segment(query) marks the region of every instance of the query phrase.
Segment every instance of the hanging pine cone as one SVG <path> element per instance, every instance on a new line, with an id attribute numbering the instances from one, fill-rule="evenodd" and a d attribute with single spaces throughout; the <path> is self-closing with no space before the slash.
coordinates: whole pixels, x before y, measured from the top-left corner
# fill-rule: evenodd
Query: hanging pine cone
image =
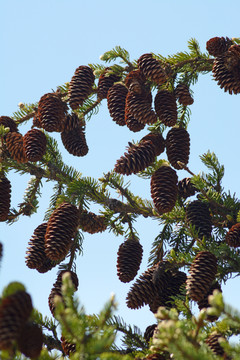
<path id="1" fill-rule="evenodd" d="M 223 337 L 221 334 L 214 332 L 213 334 L 209 335 L 207 339 L 206 338 L 206 343 L 213 352 L 215 355 L 222 356 L 222 358 L 225 354 L 223 347 L 220 345 L 219 340 L 220 338 L 224 338 Z M 227 359 L 225 356 L 224 359 Z"/>
<path id="2" fill-rule="evenodd" d="M 51 260 L 56 261 L 60 261 L 64 259 L 68 252 L 70 248 L 72 243 L 72 239 L 75 235 L 77 229 L 79 217 L 79 212 L 75 205 L 65 202 L 64 202 L 54 210 L 48 221 L 47 226 L 45 237 L 45 252 L 47 257 Z"/>
<path id="3" fill-rule="evenodd" d="M 54 93 L 47 93 L 40 98 L 38 106 L 38 119 L 41 124 L 42 128 L 49 132 L 60 132 L 62 131 L 64 127 L 64 123 L 66 115 L 66 109 L 67 111 L 66 105 L 61 99 L 59 96 Z"/>
<path id="4" fill-rule="evenodd" d="M 151 178 L 151 196 L 153 200 L 155 206 L 160 215 L 161 214 L 171 211 L 175 205 L 177 198 L 178 188 L 177 184 L 178 178 L 175 170 L 168 166 L 163 165 L 159 169 L 155 171 Z"/>
<path id="5" fill-rule="evenodd" d="M 139 269 L 142 259 L 143 250 L 142 246 L 139 241 L 133 238 L 130 238 L 120 245 L 118 250 L 117 257 L 117 274 L 120 281 L 125 283 L 129 282 L 135 278 Z"/>
<path id="6" fill-rule="evenodd" d="M 16 132 L 9 132 L 6 136 L 6 145 L 11 157 L 19 163 L 26 163 L 27 161 L 27 159 L 25 151 L 23 147 L 23 137 L 20 133 Z"/>
<path id="7" fill-rule="evenodd" d="M 113 86 L 115 82 L 120 81 L 121 77 L 118 75 L 113 73 L 111 67 L 107 67 L 101 75 L 100 75 L 98 83 L 97 92 L 97 96 L 98 100 L 103 100 L 101 99 L 107 98 L 108 90 Z"/>
<path id="8" fill-rule="evenodd" d="M 35 229 L 33 235 L 30 240 L 28 244 L 28 246 L 26 254 L 26 260 L 25 262 L 28 268 L 32 269 L 36 269 L 39 273 L 44 273 L 50 270 L 55 266 L 56 266 L 56 262 L 52 261 L 48 259 L 45 253 L 45 236 L 47 227 L 47 223 L 42 223 Z"/>
<path id="9" fill-rule="evenodd" d="M 30 295 L 24 291 L 18 291 L 2 299 L 0 306 L 0 349 L 10 349 L 13 343 L 17 338 L 20 332 L 22 327 L 28 319 L 33 309 Z"/>
<path id="10" fill-rule="evenodd" d="M 212 70 L 213 76 L 217 83 L 221 89 L 223 88 L 225 92 L 233 93 L 236 94 L 240 93 L 240 45 L 232 45 L 228 50 L 221 55 L 215 58 Z"/>
<path id="11" fill-rule="evenodd" d="M 207 204 L 202 202 L 199 200 L 195 200 L 192 202 L 188 204 L 186 211 L 186 220 L 189 225 L 194 226 L 195 226 L 195 229 L 198 233 L 198 235 L 200 239 L 204 236 L 206 237 L 204 238 L 210 238 L 212 229 L 211 216 L 209 210 L 209 208 Z"/>
<path id="12" fill-rule="evenodd" d="M 95 78 L 95 77 L 91 68 L 87 66 L 83 65 L 84 66 L 80 66 L 76 69 L 74 74 L 69 84 L 68 96 L 69 98 L 69 104 L 70 106 L 73 110 L 78 108 L 79 106 L 83 104 L 84 100 L 86 100 L 91 93 Z"/>
<path id="13" fill-rule="evenodd" d="M 211 305 L 209 304 L 208 297 L 213 294 L 214 290 L 218 290 L 218 291 L 222 292 L 222 290 L 220 285 L 218 282 L 214 282 L 211 286 L 208 291 L 200 301 L 198 301 L 198 306 L 199 310 L 206 309 L 210 307 Z M 218 318 L 217 316 L 209 315 L 207 315 L 207 320 L 212 322 L 217 320 Z"/>
<path id="14" fill-rule="evenodd" d="M 125 109 L 126 97 L 128 92 L 127 87 L 120 83 L 116 83 L 108 90 L 107 97 L 107 104 L 110 115 L 115 122 L 120 126 L 122 126 L 126 125 L 125 118 Z"/>
<path id="15" fill-rule="evenodd" d="M 61 337 L 61 345 L 65 355 L 70 356 L 70 354 L 74 353 L 76 350 L 76 345 L 71 343 L 68 341 L 62 336 Z"/>
<path id="16" fill-rule="evenodd" d="M 214 254 L 208 251 L 200 251 L 196 256 L 190 268 L 188 276 L 186 282 L 187 295 L 193 300 L 198 302 L 202 300 L 207 292 L 208 292 L 215 277 L 217 272 L 217 260 Z"/>
<path id="17" fill-rule="evenodd" d="M 14 120 L 7 116 L 0 116 L 0 125 L 2 125 L 6 128 L 7 126 L 10 130 L 10 132 L 18 132 L 18 129 L 16 124 Z"/>
<path id="18" fill-rule="evenodd" d="M 129 111 L 129 109 L 126 105 L 125 110 L 125 122 L 127 126 L 129 129 L 130 130 L 134 132 L 138 132 L 145 128 L 145 124 L 140 122 L 133 117 Z"/>
<path id="19" fill-rule="evenodd" d="M 159 85 L 163 84 L 167 79 L 167 75 L 165 71 L 158 60 L 154 59 L 151 53 L 146 53 L 148 54 L 143 54 L 138 60 L 138 66 L 145 76 L 145 77 Z"/>
<path id="20" fill-rule="evenodd" d="M 45 134 L 41 131 L 37 129 L 31 129 L 24 135 L 23 140 L 23 145 L 24 151 L 28 160 L 28 161 L 35 162 L 41 160 L 46 151 L 46 147 L 47 141 Z"/>
<path id="21" fill-rule="evenodd" d="M 151 93 L 136 94 L 129 91 L 128 92 L 126 99 L 126 106 L 130 115 L 139 122 L 140 122 L 145 125 L 146 124 L 152 124 L 156 122 L 157 118 L 156 114 L 152 109 L 151 102 L 152 104 L 152 97 Z"/>
<path id="22" fill-rule="evenodd" d="M 155 151 L 155 156 L 158 156 L 164 151 L 165 147 L 165 141 L 161 133 L 149 133 L 140 140 L 141 143 L 145 142 L 150 140 L 152 143 L 154 147 Z"/>
<path id="23" fill-rule="evenodd" d="M 9 180 L 2 174 L 0 176 L 0 221 L 6 221 L 8 217 L 9 209 L 10 211 L 11 195 L 11 184 Z"/>
<path id="24" fill-rule="evenodd" d="M 233 44 L 232 40 L 227 37 L 226 38 L 222 37 L 214 37 L 210 39 L 209 39 L 206 44 L 206 48 L 210 55 L 214 56 L 215 57 L 220 55 L 227 51 L 229 47 Z"/>
<path id="25" fill-rule="evenodd" d="M 144 85 L 146 81 L 146 79 L 140 69 L 136 70 L 133 70 L 127 75 L 125 80 L 125 84 L 130 92 L 135 93 L 141 95 L 144 90 Z"/>
<path id="26" fill-rule="evenodd" d="M 49 308 L 53 316 L 55 316 L 55 307 L 54 298 L 56 295 L 61 297 L 62 299 L 62 278 L 63 274 L 68 273 L 70 273 L 71 278 L 75 291 L 77 291 L 78 287 L 79 284 L 77 275 L 75 272 L 66 270 L 62 270 L 58 275 L 48 298 L 48 302 Z"/>
<path id="27" fill-rule="evenodd" d="M 186 166 L 189 160 L 190 146 L 190 137 L 188 131 L 183 128 L 175 127 L 177 128 L 172 128 L 168 131 L 166 139 L 166 151 L 168 159 L 168 160 L 172 166 L 176 169 L 182 169 L 182 166 L 178 164 L 178 161 L 184 163 Z"/>
<path id="28" fill-rule="evenodd" d="M 21 329 L 21 331 L 17 339 L 17 342 L 18 350 L 27 357 L 31 358 L 32 359 L 36 359 L 40 354 L 42 349 L 43 343 L 43 335 L 41 327 L 37 324 L 29 322 L 27 322 Z"/>
<path id="29" fill-rule="evenodd" d="M 130 289 L 127 295 L 126 302 L 128 307 L 132 309 L 137 309 L 141 307 L 146 304 L 149 304 L 154 296 L 156 295 L 157 290 L 152 280 L 152 276 L 154 271 L 156 267 L 156 265 L 154 265 L 154 266 L 146 270 L 135 282 Z"/>
<path id="30" fill-rule="evenodd" d="M 144 335 L 144 339 L 145 339 L 147 343 L 149 343 L 151 338 L 153 337 L 154 332 L 157 327 L 157 324 L 155 324 L 148 326 L 145 330 Z"/>
<path id="31" fill-rule="evenodd" d="M 156 95 L 154 101 L 155 110 L 158 117 L 161 122 L 165 125 L 170 127 L 175 125 L 177 121 L 177 108 L 176 99 L 174 95 L 168 91 L 166 90 L 160 90 Z"/>
<path id="32" fill-rule="evenodd" d="M 191 182 L 191 178 L 187 177 L 189 178 L 184 178 L 178 182 L 178 193 L 179 197 L 186 199 L 187 198 L 194 195 L 197 191 L 197 190 Z"/>
<path id="33" fill-rule="evenodd" d="M 87 154 L 89 150 L 86 140 L 85 133 L 82 127 L 78 126 L 80 127 L 75 128 L 72 130 L 67 131 L 63 131 L 61 134 L 61 139 L 64 146 L 67 151 L 71 154 L 75 156 L 83 157 L 83 156 L 87 155 Z"/>
<path id="34" fill-rule="evenodd" d="M 233 225 L 228 232 L 225 237 L 225 240 L 228 245 L 235 248 L 240 247 L 240 223 L 236 223 L 238 224 Z"/>
<path id="35" fill-rule="evenodd" d="M 94 213 L 84 210 L 80 213 L 79 218 L 79 226 L 82 230 L 91 234 L 92 234 L 105 231 L 107 227 L 106 221 L 104 216 L 94 214 Z"/>
<path id="36" fill-rule="evenodd" d="M 143 170 L 154 162 L 155 158 L 155 148 L 151 140 L 141 142 L 138 144 L 131 145 L 120 159 L 116 163 L 114 169 L 115 172 L 125 175 L 135 174 Z"/>
<path id="37" fill-rule="evenodd" d="M 176 86 L 175 91 L 175 96 L 177 100 L 178 98 L 179 103 L 184 106 L 192 105 L 194 101 L 190 93 L 188 85 L 187 85 L 183 83 L 180 83 Z"/>
<path id="38" fill-rule="evenodd" d="M 74 113 L 70 114 L 68 114 L 65 119 L 64 126 L 64 127 L 63 131 L 66 132 L 70 131 L 83 126 L 84 125 L 84 121 L 78 117 L 78 115 Z"/>

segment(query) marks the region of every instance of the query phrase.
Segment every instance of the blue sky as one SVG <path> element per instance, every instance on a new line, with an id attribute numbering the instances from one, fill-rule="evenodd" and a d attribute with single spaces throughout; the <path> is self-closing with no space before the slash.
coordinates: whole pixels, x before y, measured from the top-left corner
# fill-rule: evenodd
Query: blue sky
<path id="1" fill-rule="evenodd" d="M 236 1 L 191 1 L 129 0 L 116 1 L 36 0 L 9 0 L 1 3 L 0 19 L 1 55 L 0 59 L 1 99 L 1 115 L 10 116 L 16 110 L 19 102 L 31 103 L 38 101 L 43 94 L 70 80 L 76 68 L 89 63 L 100 63 L 99 56 L 117 45 L 128 49 L 132 59 L 136 59 L 144 53 L 151 52 L 166 55 L 187 50 L 187 41 L 193 37 L 199 41 L 202 51 L 205 51 L 206 41 L 215 36 L 239 37 L 239 16 L 240 4 Z M 239 167 L 237 163 L 237 153 L 239 145 L 239 95 L 229 95 L 219 88 L 210 74 L 200 77 L 199 81 L 193 88 L 195 101 L 191 108 L 192 114 L 189 130 L 191 141 L 191 149 L 189 167 L 194 173 L 205 170 L 198 157 L 208 150 L 214 151 L 225 168 L 224 188 L 239 195 Z M 77 295 L 89 314 L 98 312 L 109 297 L 111 292 L 115 292 L 119 307 L 118 314 L 131 324 L 136 324 L 144 331 L 147 326 L 155 322 L 153 314 L 146 308 L 131 310 L 126 307 L 125 298 L 131 284 L 121 284 L 116 275 L 116 260 L 118 247 L 124 239 L 108 233 L 93 235 L 86 235 L 83 246 L 85 254 L 77 259 L 77 271 L 80 283 Z M 50 315 L 47 299 L 56 278 L 56 268 L 44 275 L 26 268 L 25 257 L 27 244 L 34 230 L 42 221 L 51 193 L 52 185 L 48 183 L 42 189 L 39 212 L 30 218 L 22 218 L 11 227 L 1 224 L 0 241 L 4 242 L 4 256 L 0 271 L 1 288 L 12 280 L 22 281 L 26 286 L 33 299 L 34 306 L 45 314 Z M 74 166 L 86 176 L 100 177 L 102 173 L 112 169 L 116 161 L 124 152 L 128 141 L 140 139 L 146 132 L 135 134 L 114 124 L 107 111 L 106 100 L 104 100 L 98 115 L 93 117 L 87 125 L 86 134 L 90 154 L 83 158 L 76 158 L 70 155 L 63 149 L 64 160 Z M 140 219 L 136 224 L 144 250 L 144 258 L 139 274 L 146 269 L 151 244 L 159 229 L 156 221 Z M 29 177 L 12 173 L 8 175 L 12 185 L 12 205 L 16 207 L 21 201 Z M 224 291 L 224 296 L 227 302 L 238 308 L 238 289 L 240 282 L 239 278 L 230 280 Z M 145 198 L 150 198 L 149 182 L 131 177 L 133 184 L 132 189 Z M 19 129 L 24 133 L 31 127 L 27 125 Z M 179 179 L 187 175 L 180 171 Z M 59 133 L 55 139 L 60 140 Z"/>

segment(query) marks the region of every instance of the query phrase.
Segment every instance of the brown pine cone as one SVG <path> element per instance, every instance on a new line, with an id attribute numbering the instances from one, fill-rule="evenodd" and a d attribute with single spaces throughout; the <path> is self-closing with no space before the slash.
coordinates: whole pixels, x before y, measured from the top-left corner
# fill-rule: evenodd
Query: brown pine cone
<path id="1" fill-rule="evenodd" d="M 114 169 L 115 172 L 125 175 L 135 174 L 143 170 L 154 162 L 155 158 L 155 148 L 151 140 L 147 140 L 149 141 L 144 141 L 137 144 L 132 145 L 127 148 L 127 152 L 125 152 L 123 156 L 116 162 Z"/>
<path id="2" fill-rule="evenodd" d="M 160 90 L 156 95 L 154 101 L 155 110 L 158 117 L 161 122 L 165 125 L 170 127 L 175 125 L 177 121 L 177 108 L 176 99 L 174 95 L 168 91 L 166 90 Z"/>
<path id="3" fill-rule="evenodd" d="M 0 221 L 6 221 L 8 217 L 9 209 L 10 211 L 11 197 L 11 184 L 9 180 L 2 174 L 0 176 Z"/>
<path id="4" fill-rule="evenodd" d="M 145 77 L 159 85 L 163 84 L 167 79 L 167 75 L 165 71 L 158 60 L 154 59 L 151 53 L 146 53 L 148 54 L 143 54 L 138 60 L 138 66 L 145 76 Z"/>
<path id="5" fill-rule="evenodd" d="M 2 299 L 0 306 L 0 349 L 10 349 L 13 343 L 17 338 L 20 332 L 22 327 L 26 322 L 30 316 L 33 308 L 31 298 L 29 294 L 24 291 L 18 291 Z"/>
<path id="6" fill-rule="evenodd" d="M 151 338 L 153 337 L 154 332 L 157 327 L 157 324 L 155 324 L 148 326 L 145 330 L 144 335 L 144 339 L 145 339 L 147 343 L 149 343 Z"/>
<path id="7" fill-rule="evenodd" d="M 206 309 L 212 305 L 209 304 L 208 297 L 213 294 L 214 290 L 218 290 L 218 291 L 222 292 L 222 290 L 220 285 L 218 282 L 214 282 L 211 286 L 208 291 L 200 301 L 198 301 L 198 306 L 199 310 Z M 207 315 L 207 320 L 213 322 L 211 321 L 215 321 L 219 318 L 217 316 L 209 315 Z"/>
<path id="8" fill-rule="evenodd" d="M 79 226 L 82 230 L 91 234 L 92 234 L 105 231 L 107 227 L 106 221 L 104 216 L 94 214 L 94 213 L 84 210 L 80 213 L 79 218 Z"/>
<path id="9" fill-rule="evenodd" d="M 68 341 L 62 336 L 61 337 L 61 345 L 65 355 L 70 356 L 70 354 L 75 352 L 76 350 L 76 345 L 71 343 Z"/>
<path id="10" fill-rule="evenodd" d="M 42 128 L 42 127 L 39 117 L 37 110 L 33 118 L 32 124 L 32 128 L 38 127 L 36 128 Z"/>
<path id="11" fill-rule="evenodd" d="M 27 157 L 28 161 L 35 162 L 41 160 L 46 151 L 46 147 L 47 141 L 45 134 L 41 131 L 37 129 L 31 129 L 24 135 L 23 140 L 23 147 Z"/>
<path id="12" fill-rule="evenodd" d="M 125 283 L 129 282 L 134 279 L 137 274 L 138 270 L 139 270 L 142 259 L 143 250 L 142 246 L 139 242 L 139 241 L 135 239 L 130 238 L 120 245 L 118 250 L 117 257 L 117 274 L 120 281 Z"/>
<path id="13" fill-rule="evenodd" d="M 225 237 L 225 240 L 228 245 L 235 248 L 240 247 L 240 223 L 236 223 L 238 224 L 233 225 L 228 232 Z"/>
<path id="14" fill-rule="evenodd" d="M 225 93 L 226 92 L 237 94 L 240 93 L 240 45 L 232 45 L 227 51 L 220 55 L 215 58 L 212 70 L 213 76 L 219 86 L 224 89 Z"/>
<path id="15" fill-rule="evenodd" d="M 115 122 L 120 126 L 122 126 L 126 125 L 125 118 L 125 108 L 126 98 L 128 91 L 125 85 L 124 85 L 120 83 L 116 83 L 108 90 L 107 97 L 107 102 L 108 108 L 110 115 Z"/>
<path id="16" fill-rule="evenodd" d="M 10 130 L 10 132 L 18 132 L 18 129 L 16 124 L 14 120 L 7 116 L 0 116 L 0 125 L 2 125 L 6 128 L 7 126 Z"/>
<path id="17" fill-rule="evenodd" d="M 113 86 L 115 82 L 120 81 L 121 77 L 118 75 L 113 73 L 112 69 L 111 67 L 107 67 L 101 75 L 100 75 L 98 83 L 97 92 L 97 96 L 98 100 L 103 100 L 101 99 L 107 98 L 108 90 Z"/>
<path id="18" fill-rule="evenodd" d="M 217 260 L 214 254 L 208 251 L 200 251 L 196 256 L 190 268 L 188 276 L 186 282 L 187 295 L 193 300 L 198 302 L 202 300 L 207 292 L 208 292 L 215 277 L 217 272 Z"/>
<path id="19" fill-rule="evenodd" d="M 230 358 L 225 356 L 224 355 L 226 355 L 223 348 L 220 344 L 219 342 L 219 338 L 223 338 L 224 337 L 220 334 L 215 332 L 213 334 L 209 335 L 207 339 L 206 338 L 206 343 L 216 356 L 217 355 L 223 357 L 223 355 L 225 360 Z"/>
<path id="20" fill-rule="evenodd" d="M 146 124 L 152 124 L 156 122 L 157 118 L 156 114 L 152 109 L 151 103 L 152 101 L 152 97 L 151 93 L 136 94 L 129 91 L 128 92 L 126 99 L 126 106 L 130 115 L 139 122 L 140 122 L 145 125 Z"/>
<path id="21" fill-rule="evenodd" d="M 83 104 L 84 100 L 86 100 L 91 93 L 95 78 L 95 77 L 91 68 L 87 66 L 83 65 L 77 68 L 69 84 L 68 96 L 69 98 L 69 104 L 70 106 L 73 110 L 78 108 L 79 106 Z"/>
<path id="22" fill-rule="evenodd" d="M 144 90 L 144 85 L 146 81 L 146 79 L 140 69 L 136 70 L 133 70 L 127 75 L 125 80 L 125 84 L 130 92 L 135 93 L 141 95 Z"/>
<path id="23" fill-rule="evenodd" d="M 37 324 L 29 322 L 27 322 L 21 329 L 21 330 L 17 339 L 17 342 L 18 350 L 27 357 L 31 358 L 32 359 L 36 359 L 40 354 L 42 349 L 43 343 L 43 337 L 42 328 Z"/>
<path id="24" fill-rule="evenodd" d="M 9 132 L 6 136 L 6 145 L 11 157 L 19 163 L 26 163 L 27 161 L 27 159 L 25 151 L 23 145 L 23 135 L 17 132 Z"/>
<path id="25" fill-rule="evenodd" d="M 197 191 L 197 190 L 191 182 L 191 178 L 187 177 L 189 178 L 184 178 L 178 182 L 178 193 L 179 197 L 186 199 L 187 198 L 194 195 Z"/>
<path id="26" fill-rule="evenodd" d="M 190 146 L 190 137 L 188 131 L 183 128 L 175 127 L 177 128 L 172 128 L 168 131 L 166 139 L 166 151 L 168 159 L 168 160 L 172 166 L 176 169 L 182 169 L 182 166 L 178 164 L 178 161 L 184 163 L 186 166 L 189 160 Z"/>
<path id="27" fill-rule="evenodd" d="M 175 205 L 177 198 L 178 190 L 177 181 L 178 183 L 178 178 L 175 170 L 168 166 L 163 165 L 159 169 L 155 171 L 151 178 L 151 196 L 153 200 L 155 206 L 160 215 L 161 214 L 171 211 Z"/>
<path id="28" fill-rule="evenodd" d="M 79 218 L 79 212 L 75 205 L 65 202 L 64 202 L 54 210 L 50 217 L 48 221 L 47 226 L 45 237 L 45 252 L 47 257 L 51 260 L 56 261 L 60 261 L 64 259 L 68 252 L 70 248 L 72 243 L 72 239 L 75 235 L 77 230 Z"/>
<path id="29" fill-rule="evenodd" d="M 64 126 L 64 127 L 63 131 L 66 132 L 73 130 L 84 125 L 84 121 L 79 118 L 77 114 L 73 113 L 72 114 L 68 114 L 65 119 Z"/>
<path id="30" fill-rule="evenodd" d="M 72 130 L 65 131 L 65 129 L 61 134 L 61 139 L 64 146 L 67 151 L 71 154 L 75 156 L 83 157 L 83 156 L 87 155 L 87 154 L 89 150 L 86 140 L 85 133 L 82 127 L 78 126 L 80 127 L 77 127 Z"/>
<path id="31" fill-rule="evenodd" d="M 207 204 L 202 202 L 199 200 L 195 200 L 188 204 L 186 211 L 186 220 L 189 225 L 194 226 L 195 226 L 195 229 L 198 233 L 200 240 L 204 235 L 206 239 L 211 237 L 212 226 L 211 217 L 209 210 L 209 208 Z"/>
<path id="32" fill-rule="evenodd" d="M 176 86 L 175 91 L 175 96 L 177 100 L 178 98 L 179 103 L 183 105 L 184 106 L 192 105 L 194 101 L 190 93 L 188 85 L 187 85 L 183 83 L 180 83 Z"/>
<path id="33" fill-rule="evenodd" d="M 138 121 L 133 117 L 129 111 L 129 108 L 127 107 L 125 107 L 125 122 L 127 126 L 129 129 L 130 130 L 134 132 L 138 132 L 145 128 L 145 124 Z"/>
<path id="34" fill-rule="evenodd" d="M 214 56 L 215 57 L 220 55 L 227 51 L 229 47 L 233 44 L 232 40 L 227 37 L 226 38 L 222 37 L 214 37 L 210 39 L 209 39 L 206 44 L 206 48 L 210 55 Z"/>
<path id="35" fill-rule="evenodd" d="M 141 143 L 145 142 L 150 140 L 152 143 L 154 147 L 155 151 L 155 156 L 158 156 L 164 151 L 165 147 L 165 141 L 161 133 L 149 133 L 140 140 Z"/>
<path id="36" fill-rule="evenodd" d="M 38 272 L 43 273 L 44 273 L 50 270 L 55 266 L 56 266 L 56 262 L 52 261 L 48 259 L 45 253 L 45 236 L 47 227 L 47 223 L 42 223 L 35 229 L 33 235 L 29 241 L 27 250 L 25 260 L 26 265 L 31 269 L 37 269 Z"/>
<path id="37" fill-rule="evenodd" d="M 63 129 L 67 110 L 66 105 L 59 96 L 54 93 L 47 93 L 40 98 L 38 106 L 38 112 L 37 116 L 42 128 L 49 132 L 61 132 Z"/>

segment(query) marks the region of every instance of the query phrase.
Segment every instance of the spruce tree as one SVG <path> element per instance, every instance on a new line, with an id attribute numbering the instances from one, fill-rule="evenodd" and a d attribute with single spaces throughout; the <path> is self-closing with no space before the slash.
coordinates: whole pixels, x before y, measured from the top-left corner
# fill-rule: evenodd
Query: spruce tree
<path id="1" fill-rule="evenodd" d="M 235 195 L 225 191 L 222 186 L 224 169 L 214 152 L 207 151 L 199 156 L 208 172 L 196 174 L 188 167 L 191 135 L 188 131 L 188 125 L 191 120 L 191 106 L 194 101 L 194 87 L 200 75 L 211 75 L 221 89 L 231 95 L 240 93 L 240 38 L 215 37 L 206 41 L 206 51 L 202 52 L 197 41 L 191 38 L 188 43 L 188 50 L 165 57 L 159 54 L 147 53 L 132 61 L 126 49 L 118 46 L 102 55 L 100 64 L 80 64 L 68 83 L 58 86 L 54 92 L 44 94 L 33 104 L 21 103 L 13 114 L 0 116 L 0 221 L 13 224 L 24 216 L 34 216 L 37 211 L 43 181 L 53 182 L 53 192 L 44 218 L 37 228 L 33 229 L 26 251 L 26 267 L 43 274 L 55 268 L 58 273 L 47 301 L 52 317 L 43 316 L 32 304 L 30 288 L 27 292 L 23 283 L 11 283 L 2 290 L 0 306 L 0 359 L 124 359 L 240 359 L 240 346 L 231 342 L 231 336 L 240 334 L 240 313 L 224 303 L 221 285 L 231 277 L 240 275 L 240 202 Z M 133 281 L 126 298 L 126 304 L 133 311 L 146 305 L 156 318 L 156 322 L 141 330 L 115 314 L 116 301 L 113 295 L 98 314 L 87 314 L 75 293 L 79 285 L 76 261 L 82 252 L 82 242 L 85 234 L 105 233 L 124 237 L 117 254 L 116 275 L 122 283 Z M 86 157 L 89 150 L 86 137 L 89 122 L 100 109 L 103 98 L 107 100 L 109 113 L 116 126 L 126 126 L 129 130 L 129 141 L 131 141 L 131 132 L 137 133 L 145 129 L 145 136 L 140 135 L 137 143 L 129 142 L 126 151 L 116 162 L 114 167 L 98 179 L 83 176 L 78 169 L 66 164 L 53 133 L 59 133 L 64 147 L 71 156 Z M 153 240 L 147 269 L 139 274 L 143 250 L 136 223 L 139 217 L 155 220 L 161 225 L 159 234 Z M 30 179 L 22 202 L 17 209 L 11 206 L 11 185 L 7 174 L 12 171 L 29 175 Z M 143 199 L 131 189 L 127 177 L 131 174 L 149 182 L 151 198 Z M 30 127 L 26 133 L 21 133 L 21 124 L 26 124 Z M 100 209 L 97 214 L 90 209 L 96 203 Z M 0 244 L 0 257 L 4 256 L 4 244 Z M 188 173 L 187 177 L 181 178 L 182 169 Z M 115 339 L 121 333 L 121 345 Z M 192 304 L 199 309 L 193 311 Z"/>

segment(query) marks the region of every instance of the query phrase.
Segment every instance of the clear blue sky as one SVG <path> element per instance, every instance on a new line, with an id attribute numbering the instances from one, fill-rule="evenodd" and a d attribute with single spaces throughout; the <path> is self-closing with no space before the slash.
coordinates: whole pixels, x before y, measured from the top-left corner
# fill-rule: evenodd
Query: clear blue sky
<path id="1" fill-rule="evenodd" d="M 192 36 L 198 40 L 204 52 L 207 39 L 217 36 L 239 37 L 239 19 L 240 3 L 236 1 L 213 0 L 209 1 L 197 1 L 124 0 L 120 1 L 34 0 L 8 0 L 1 2 L 0 15 L 1 56 L 0 60 L 1 98 L 1 115 L 10 116 L 16 110 L 19 102 L 31 103 L 38 101 L 43 94 L 70 80 L 76 68 L 81 65 L 100 62 L 99 56 L 117 45 L 124 47 L 129 51 L 132 59 L 136 59 L 145 52 L 159 53 L 165 55 L 187 50 L 187 42 Z M 191 149 L 189 167 L 195 173 L 205 170 L 198 157 L 209 149 L 217 154 L 221 163 L 225 164 L 224 188 L 239 195 L 239 169 L 237 157 L 240 130 L 239 113 L 239 95 L 229 95 L 219 88 L 210 75 L 201 76 L 193 89 L 195 101 L 191 108 L 192 116 L 189 131 L 191 139 Z M 111 292 L 115 292 L 119 307 L 118 313 L 129 323 L 138 325 L 143 332 L 147 326 L 155 322 L 155 318 L 147 307 L 136 311 L 128 309 L 125 304 L 125 298 L 131 284 L 121 284 L 116 275 L 116 261 L 118 247 L 124 239 L 108 233 L 97 235 L 86 235 L 83 246 L 85 254 L 77 259 L 77 271 L 80 283 L 77 295 L 89 314 L 98 312 L 109 298 Z M 0 271 L 1 289 L 10 281 L 20 281 L 24 283 L 32 297 L 34 306 L 46 315 L 50 315 L 47 302 L 49 293 L 56 278 L 56 268 L 46 274 L 40 274 L 36 271 L 28 269 L 25 264 L 26 248 L 34 230 L 43 220 L 44 213 L 47 208 L 52 186 L 49 182 L 42 190 L 39 212 L 30 218 L 22 218 L 15 224 L 9 227 L 1 223 L 0 241 L 4 243 L 4 256 Z M 90 154 L 83 158 L 75 158 L 63 150 L 64 160 L 73 165 L 85 175 L 100 177 L 102 173 L 112 169 L 116 161 L 124 152 L 128 141 L 140 139 L 147 131 L 135 134 L 114 124 L 110 117 L 104 100 L 98 115 L 93 117 L 87 125 L 86 134 Z M 144 250 L 144 258 L 139 274 L 146 269 L 151 244 L 159 229 L 156 221 L 140 219 L 136 224 Z M 20 203 L 29 177 L 12 173 L 8 175 L 12 183 L 12 206 L 16 207 Z M 223 293 L 227 302 L 237 307 L 239 300 L 238 291 L 240 280 L 230 280 Z M 133 178 L 133 189 L 145 198 L 150 198 L 149 182 Z M 30 128 L 30 124 L 19 129 L 24 133 Z M 187 174 L 179 172 L 179 179 Z"/>

